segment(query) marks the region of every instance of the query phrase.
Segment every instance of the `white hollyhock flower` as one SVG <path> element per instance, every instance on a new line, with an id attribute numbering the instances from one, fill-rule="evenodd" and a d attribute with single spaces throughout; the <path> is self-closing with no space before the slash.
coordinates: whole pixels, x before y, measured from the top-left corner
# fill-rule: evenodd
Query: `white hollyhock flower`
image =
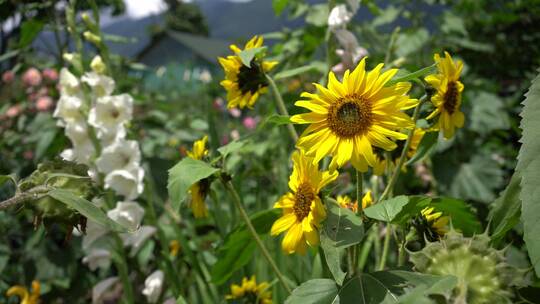
<path id="1" fill-rule="evenodd" d="M 106 175 L 105 180 L 105 188 L 115 190 L 119 195 L 123 195 L 128 200 L 137 198 L 144 190 L 143 177 L 144 179 L 144 170 L 139 167 L 134 167 L 127 169 L 115 170 Z"/>
<path id="2" fill-rule="evenodd" d="M 124 140 L 120 139 L 103 149 L 101 156 L 96 161 L 96 165 L 100 172 L 107 173 L 116 170 L 134 167 L 138 167 L 140 162 L 141 156 L 137 141 L 131 140 Z"/>
<path id="3" fill-rule="evenodd" d="M 123 241 L 124 246 L 132 246 L 132 253 L 136 253 L 140 249 L 147 239 L 148 239 L 158 230 L 152 226 L 141 226 L 139 229 L 132 233 L 125 233 L 120 235 Z"/>
<path id="4" fill-rule="evenodd" d="M 101 142 L 103 146 L 107 146 L 111 145 L 116 141 L 125 139 L 126 135 L 126 129 L 124 125 L 119 125 L 119 126 L 115 128 L 103 129 L 98 129 L 97 132 L 97 136 L 98 138 Z"/>
<path id="5" fill-rule="evenodd" d="M 103 303 L 103 295 L 104 297 L 106 291 L 108 290 L 119 281 L 119 277 L 110 277 L 95 285 L 92 289 L 92 303 L 95 304 L 99 304 Z"/>
<path id="6" fill-rule="evenodd" d="M 347 30 L 343 29 L 339 29 L 334 31 L 336 37 L 342 48 L 335 51 L 341 58 L 341 64 L 333 68 L 333 72 L 343 73 L 347 69 L 353 69 L 360 60 L 368 54 L 366 49 L 359 46 L 359 44 L 354 34 Z"/>
<path id="7" fill-rule="evenodd" d="M 351 19 L 353 15 L 353 14 L 348 11 L 346 6 L 345 4 L 342 4 L 335 6 L 331 11 L 328 18 L 328 25 L 331 29 L 335 29 L 344 27 Z"/>
<path id="8" fill-rule="evenodd" d="M 99 129 L 109 130 L 114 129 L 128 121 L 132 118 L 132 110 L 133 100 L 131 96 L 127 94 L 120 94 L 122 95 L 107 96 L 101 97 L 97 99 L 94 107 L 90 110 L 88 120 L 89 124 Z"/>
<path id="9" fill-rule="evenodd" d="M 74 75 L 66 68 L 62 68 L 60 72 L 59 81 L 61 94 L 64 95 L 77 95 L 80 91 L 80 83 L 78 78 Z"/>
<path id="10" fill-rule="evenodd" d="M 95 153 L 95 149 L 94 145 L 88 135 L 88 129 L 86 123 L 83 121 L 76 123 L 68 123 L 65 128 L 65 133 L 67 137 L 71 140 L 73 147 L 70 152 L 63 151 L 64 156 L 69 156 L 71 160 L 87 164 Z"/>
<path id="11" fill-rule="evenodd" d="M 146 297 L 149 303 L 156 303 L 161 293 L 163 286 L 164 278 L 164 274 L 162 270 L 157 270 L 145 279 L 145 286 L 142 292 Z"/>
<path id="12" fill-rule="evenodd" d="M 93 271 L 97 269 L 98 268 L 102 268 L 104 269 L 109 267 L 111 262 L 111 254 L 108 250 L 104 249 L 92 249 L 88 255 L 84 257 L 82 261 L 83 263 L 88 265 L 89 268 Z"/>
<path id="13" fill-rule="evenodd" d="M 86 83 L 91 87 L 93 92 L 95 96 L 99 97 L 111 95 L 115 87 L 115 83 L 113 79 L 107 76 L 99 74 L 95 72 L 87 72 L 82 76 L 81 80 Z"/>
<path id="14" fill-rule="evenodd" d="M 83 103 L 82 99 L 76 96 L 72 95 L 62 95 L 59 99 L 57 103 L 56 108 L 53 114 L 53 117 L 62 119 L 67 123 L 74 122 L 78 122 L 85 119 L 80 111 Z M 64 125 L 60 121 L 59 125 Z"/>
<path id="15" fill-rule="evenodd" d="M 107 212 L 108 217 L 115 221 L 129 230 L 135 231 L 139 227 L 145 211 L 138 203 L 132 202 L 118 202 L 115 208 Z"/>

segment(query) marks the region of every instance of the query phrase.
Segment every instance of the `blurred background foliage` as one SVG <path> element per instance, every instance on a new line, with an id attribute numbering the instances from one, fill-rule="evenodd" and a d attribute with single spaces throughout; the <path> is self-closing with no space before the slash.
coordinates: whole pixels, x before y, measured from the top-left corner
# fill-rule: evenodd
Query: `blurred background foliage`
<path id="1" fill-rule="evenodd" d="M 136 107 L 130 136 L 140 141 L 147 171 L 160 198 L 145 198 L 143 205 L 155 203 L 162 227 L 171 241 L 177 232 L 184 236 L 182 250 L 173 263 L 183 271 L 182 282 L 190 292 L 189 303 L 201 302 L 212 303 L 216 295 L 229 293 L 227 282 L 239 282 L 242 276 L 257 274 L 259 279 L 272 281 L 266 265 L 251 258 L 255 250 L 254 245 L 246 246 L 234 209 L 223 192 L 213 189 L 209 205 L 219 221 L 193 220 L 190 211 L 183 208 L 180 217 L 173 215 L 167 202 L 167 170 L 186 154 L 193 141 L 208 133 L 213 150 L 234 140 L 240 140 L 235 153 L 226 158 L 226 167 L 234 176 L 234 181 L 251 213 L 270 208 L 279 195 L 286 192 L 290 167 L 288 161 L 293 145 L 284 126 L 277 127 L 267 119 L 275 110 L 270 94 L 264 95 L 253 110 L 226 110 L 225 91 L 218 85 L 222 75 L 215 57 L 228 54 L 228 43 L 242 43 L 252 35 L 263 33 L 270 47 L 268 55 L 280 61 L 277 72 L 308 64 L 314 66 L 310 72 L 278 83 L 292 115 L 299 111 L 293 105 L 303 90 L 314 91 L 311 82 L 324 81 L 324 74 L 340 60 L 334 52 L 338 41 L 326 31 L 329 8 L 341 1 L 274 0 L 255 0 L 244 3 L 203 0 L 188 3 L 166 0 L 167 9 L 159 14 L 136 19 L 123 16 L 125 5 L 121 0 L 96 0 L 108 22 L 101 24 L 105 39 L 113 53 L 114 73 L 120 91 L 130 92 L 134 96 Z M 431 148 L 429 157 L 409 168 L 400 180 L 396 193 L 427 194 L 455 197 L 465 200 L 472 206 L 484 230 L 487 226 L 487 216 L 494 200 L 508 183 L 515 167 L 518 148 L 520 103 L 540 61 L 540 0 L 503 1 L 499 0 L 405 0 L 383 1 L 363 0 L 350 29 L 369 54 L 369 68 L 384 61 L 405 71 L 413 71 L 433 64 L 433 54 L 446 50 L 465 62 L 463 108 L 467 124 L 449 141 L 440 140 Z M 54 106 L 38 109 L 36 93 L 44 86 L 53 102 L 58 96 L 55 80 L 42 80 L 39 86 L 25 84 L 24 75 L 30 68 L 59 70 L 65 64 L 62 55 L 73 47 L 65 31 L 65 1 L 20 1 L 0 0 L 0 70 L 13 72 L 13 80 L 3 79 L 0 88 L 0 174 L 15 174 L 22 178 L 33 171 L 38 163 L 54 157 L 69 144 L 51 116 Z M 11 285 L 41 280 L 44 303 L 86 303 L 92 286 L 110 274 L 99 271 L 93 272 L 80 262 L 83 256 L 78 236 L 66 243 L 59 229 L 34 231 L 30 212 L 21 210 L 15 214 L 0 212 L 0 302 L 6 302 L 5 291 Z M 296 284 L 320 276 L 324 270 L 318 258 L 278 255 L 277 261 Z M 143 272 L 156 262 L 153 258 L 162 249 L 154 239 L 128 257 Z M 511 262 L 522 267 L 529 265 L 517 227 L 507 238 L 512 239 Z M 352 178 L 347 172 L 340 177 L 339 192 L 352 192 L 352 188 L 344 188 Z M 0 199 L 8 198 L 13 190 L 8 182 L 0 188 Z M 279 252 L 279 240 L 266 240 L 273 252 Z M 220 282 L 208 289 L 203 280 Z M 85 1 L 80 1 L 79 11 L 88 11 Z M 85 48 L 87 55 L 96 52 L 89 43 Z M 276 214 L 266 213 L 261 215 L 268 222 Z M 236 263 L 215 263 L 238 258 Z M 277 294 L 274 299 L 283 299 L 285 294 Z M 226 234 L 225 245 L 219 240 Z"/>

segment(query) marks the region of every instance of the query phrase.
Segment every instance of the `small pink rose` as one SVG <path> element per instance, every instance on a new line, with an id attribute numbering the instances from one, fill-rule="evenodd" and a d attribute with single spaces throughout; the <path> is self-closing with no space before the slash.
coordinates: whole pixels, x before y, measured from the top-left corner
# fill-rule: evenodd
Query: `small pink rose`
<path id="1" fill-rule="evenodd" d="M 54 69 L 48 68 L 43 70 L 42 74 L 44 78 L 52 82 L 56 82 L 58 79 L 58 72 Z"/>
<path id="2" fill-rule="evenodd" d="M 10 118 L 13 118 L 19 115 L 21 111 L 21 109 L 19 105 L 15 105 L 8 108 L 8 110 L 6 112 L 6 116 Z"/>
<path id="3" fill-rule="evenodd" d="M 34 68 L 29 68 L 31 69 L 26 70 L 22 77 L 23 82 L 28 86 L 36 86 L 40 85 L 42 81 L 42 77 L 41 74 L 38 69 Z"/>
<path id="4" fill-rule="evenodd" d="M 2 81 L 5 83 L 10 83 L 14 80 L 15 76 L 14 72 L 10 70 L 8 70 L 2 74 Z"/>
<path id="5" fill-rule="evenodd" d="M 36 102 L 36 107 L 38 111 L 43 111 L 41 112 L 48 111 L 53 105 L 53 101 L 51 97 L 47 96 L 42 96 L 38 98 Z"/>
<path id="6" fill-rule="evenodd" d="M 256 128 L 258 123 L 258 119 L 253 117 L 248 116 L 243 119 L 243 123 L 244 127 L 248 129 L 248 130 L 252 130 Z"/>

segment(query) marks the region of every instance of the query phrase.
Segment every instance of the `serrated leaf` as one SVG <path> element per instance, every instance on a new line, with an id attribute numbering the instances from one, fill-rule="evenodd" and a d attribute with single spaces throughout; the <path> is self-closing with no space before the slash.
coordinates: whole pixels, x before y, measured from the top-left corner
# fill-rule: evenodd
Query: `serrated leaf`
<path id="1" fill-rule="evenodd" d="M 277 80 L 291 77 L 302 74 L 309 71 L 316 69 L 318 69 L 318 65 L 310 65 L 312 64 L 296 68 L 283 71 L 280 72 L 274 75 L 274 80 Z"/>
<path id="2" fill-rule="evenodd" d="M 187 195 L 189 188 L 195 183 L 214 174 L 220 170 L 215 168 L 204 162 L 199 160 L 195 160 L 189 157 L 186 157 L 169 170 L 169 174 L 167 187 L 170 199 L 174 210 L 178 211 L 182 202 L 183 202 Z"/>
<path id="3" fill-rule="evenodd" d="M 346 248 L 359 243 L 363 239 L 364 233 L 363 224 L 361 218 L 350 210 L 339 206 L 335 200 L 331 199 L 327 199 L 327 209 L 328 211 L 327 218 L 324 223 L 324 229 L 326 234 L 331 242 L 331 245 L 338 248 Z"/>
<path id="4" fill-rule="evenodd" d="M 495 200 L 492 205 L 493 207 L 488 217 L 490 221 L 490 232 L 492 240 L 496 240 L 500 239 L 519 222 L 521 211 L 521 201 L 519 197 L 521 189 L 520 185 L 521 177 L 516 171 L 512 177 L 509 184 L 501 194 L 500 197 Z"/>
<path id="5" fill-rule="evenodd" d="M 262 47 L 246 49 L 237 54 L 238 55 L 244 65 L 248 67 L 251 67 L 251 62 L 255 57 L 257 55 L 262 52 L 266 51 L 267 48 L 264 46 Z"/>
<path id="6" fill-rule="evenodd" d="M 251 260 L 256 249 L 256 245 L 252 236 L 244 224 L 241 225 L 228 234 L 225 239 L 223 244 L 219 249 L 217 257 L 217 261 L 212 268 L 211 273 L 212 281 L 218 285 L 226 282 L 234 272 L 246 265 Z M 259 235 L 264 235 L 269 232 L 273 224 L 279 216 L 279 211 L 275 209 L 272 209 L 259 212 L 250 217 L 254 227 Z"/>
<path id="7" fill-rule="evenodd" d="M 104 212 L 91 202 L 83 198 L 78 196 L 72 192 L 67 190 L 59 189 L 55 189 L 48 192 L 48 195 L 57 200 L 65 204 L 69 207 L 76 210 L 81 214 L 91 220 L 111 230 L 118 232 L 128 232 L 125 227 L 110 219 Z"/>
<path id="8" fill-rule="evenodd" d="M 533 81 L 531 86 L 526 94 L 521 115 L 522 119 L 519 127 L 522 129 L 521 146 L 518 157 L 518 162 L 516 170 L 521 174 L 521 190 L 519 198 L 522 204 L 521 217 L 523 224 L 524 234 L 524 238 L 529 256 L 537 276 L 540 276 L 540 235 L 538 232 L 540 230 L 540 189 L 537 185 L 540 185 L 540 121 L 537 117 L 540 117 L 540 73 Z"/>
<path id="9" fill-rule="evenodd" d="M 472 112 L 470 116 L 470 129 L 471 129 L 481 134 L 487 134 L 495 130 L 507 130 L 510 126 L 510 121 L 508 113 L 504 108 L 503 102 L 497 95 L 486 92 L 481 92 L 477 94 L 470 94 L 469 100 L 473 100 L 472 105 Z"/>
<path id="10" fill-rule="evenodd" d="M 392 222 L 402 209 L 409 202 L 409 198 L 406 196 L 399 196 L 386 200 L 371 206 L 365 209 L 364 212 L 367 217 L 381 221 Z"/>
<path id="11" fill-rule="evenodd" d="M 413 164 L 423 159 L 431 153 L 436 147 L 438 140 L 439 135 L 438 132 L 427 132 L 422 138 L 415 153 L 412 158 L 407 161 L 405 165 L 408 166 Z"/>
<path id="12" fill-rule="evenodd" d="M 312 279 L 302 284 L 293 290 L 292 294 L 286 299 L 285 304 L 320 304 L 339 303 L 334 301 L 338 292 L 338 289 L 334 281 L 329 279 Z"/>

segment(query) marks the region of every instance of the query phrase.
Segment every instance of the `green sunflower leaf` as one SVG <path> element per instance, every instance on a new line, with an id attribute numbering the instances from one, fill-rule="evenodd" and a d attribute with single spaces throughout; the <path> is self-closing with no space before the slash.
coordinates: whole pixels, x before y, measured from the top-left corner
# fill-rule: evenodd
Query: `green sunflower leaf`
<path id="1" fill-rule="evenodd" d="M 283 71 L 280 72 L 274 75 L 274 80 L 278 80 L 291 77 L 302 74 L 304 73 L 312 70 L 319 69 L 319 65 L 314 64 L 310 64 L 310 65 L 303 66 L 296 68 Z"/>
<path id="2" fill-rule="evenodd" d="M 289 124 L 291 123 L 290 116 L 284 115 L 279 115 L 275 114 L 270 116 L 266 119 L 265 124 L 268 123 L 272 123 L 278 125 L 282 125 Z"/>
<path id="3" fill-rule="evenodd" d="M 195 160 L 189 157 L 186 157 L 169 170 L 169 175 L 167 188 L 174 211 L 178 211 L 182 202 L 183 202 L 187 195 L 189 188 L 195 183 L 214 174 L 220 170 L 215 168 L 204 162 L 199 160 Z"/>
<path id="4" fill-rule="evenodd" d="M 522 203 L 521 218 L 524 230 L 524 238 L 531 262 L 535 270 L 537 276 L 540 276 L 540 234 L 537 232 L 540 231 L 540 192 L 537 187 L 540 183 L 540 120 L 537 118 L 540 117 L 540 74 L 533 81 L 531 86 L 526 94 L 526 98 L 523 102 L 523 109 L 521 113 L 522 120 L 520 126 L 522 130 L 521 146 L 518 157 L 517 171 L 521 173 L 521 191 L 519 197 Z"/>
<path id="5" fill-rule="evenodd" d="M 439 136 L 438 132 L 427 132 L 422 138 L 419 144 L 416 152 L 411 159 L 408 160 L 405 165 L 408 166 L 413 164 L 421 160 L 431 153 L 436 147 L 438 140 L 438 136 Z"/>
<path id="6" fill-rule="evenodd" d="M 340 303 L 336 302 L 336 298 L 338 291 L 338 289 L 334 281 L 330 279 L 312 279 L 302 284 L 293 290 L 292 294 L 286 299 L 285 304 L 319 304 Z M 344 303 L 349 303 L 347 302 L 341 302 Z"/>
<path id="7" fill-rule="evenodd" d="M 262 52 L 266 51 L 267 47 L 263 46 L 263 47 L 254 48 L 242 50 L 238 55 L 242 62 L 246 67 L 251 67 L 251 63 L 254 58 L 259 54 Z"/>
<path id="8" fill-rule="evenodd" d="M 433 64 L 433 65 L 426 67 L 416 71 L 397 78 L 392 79 L 385 84 L 385 86 L 390 86 L 400 82 L 404 82 L 413 80 L 414 79 L 420 78 L 431 73 L 435 70 L 436 64 Z"/>
<path id="9" fill-rule="evenodd" d="M 324 223 L 324 234 L 328 237 L 330 246 L 343 249 L 361 242 L 364 236 L 364 230 L 362 221 L 360 217 L 350 210 L 345 208 L 341 208 L 335 200 L 328 198 L 326 202 L 328 213 L 327 218 Z"/>
<path id="10" fill-rule="evenodd" d="M 432 199 L 432 202 L 430 206 L 434 207 L 436 211 L 441 211 L 445 215 L 451 217 L 452 224 L 454 228 L 461 231 L 464 235 L 469 236 L 482 232 L 482 226 L 469 205 L 465 201 L 457 199 L 446 197 L 438 197 Z"/>
<path id="11" fill-rule="evenodd" d="M 401 195 L 381 202 L 371 206 L 365 209 L 364 212 L 367 217 L 381 221 L 392 222 L 396 216 L 400 213 L 404 206 L 408 204 L 409 200 L 410 199 L 406 196 Z"/>
<path id="12" fill-rule="evenodd" d="M 520 185 L 521 177 L 516 171 L 512 177 L 509 184 L 501 194 L 500 197 L 495 200 L 492 205 L 493 207 L 489 214 L 490 226 L 490 232 L 492 240 L 496 240 L 500 239 L 511 229 L 518 223 L 521 215 L 521 201 L 519 197 L 521 189 Z"/>
<path id="13" fill-rule="evenodd" d="M 48 192 L 49 196 L 67 205 L 67 206 L 76 210 L 81 214 L 91 220 L 111 230 L 118 232 L 128 232 L 126 228 L 109 218 L 104 212 L 91 202 L 75 194 L 71 191 L 62 189 L 55 189 Z"/>

